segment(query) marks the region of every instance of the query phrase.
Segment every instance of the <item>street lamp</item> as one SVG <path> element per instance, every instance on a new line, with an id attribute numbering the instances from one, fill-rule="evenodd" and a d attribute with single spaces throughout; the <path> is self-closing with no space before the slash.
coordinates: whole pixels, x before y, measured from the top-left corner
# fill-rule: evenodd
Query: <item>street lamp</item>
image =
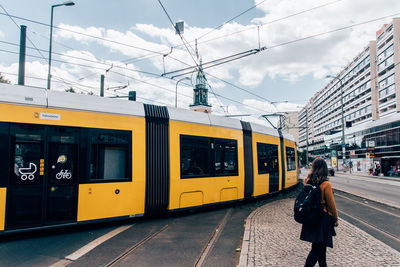
<path id="1" fill-rule="evenodd" d="M 330 78 L 339 80 L 340 84 L 341 96 L 341 108 L 342 126 L 342 148 L 343 160 L 343 164 L 345 164 L 345 136 L 344 131 L 345 127 L 344 120 L 344 112 L 343 95 L 343 86 L 342 79 L 338 76 L 327 75 L 326 78 Z M 346 171 L 344 167 L 344 172 Z"/>
<path id="2" fill-rule="evenodd" d="M 191 80 L 189 77 L 186 77 L 179 79 L 176 83 L 175 99 L 175 108 L 177 108 L 177 91 L 178 83 L 184 80 L 188 80 L 192 81 Z"/>
<path id="3" fill-rule="evenodd" d="M 71 6 L 75 5 L 74 2 L 70 1 L 66 1 L 66 2 L 60 4 L 52 5 L 51 8 L 51 14 L 50 33 L 50 38 L 49 53 L 48 74 L 47 85 L 47 89 L 50 89 L 51 77 L 51 65 L 52 47 L 52 38 L 53 20 L 53 10 L 55 7 L 62 6 Z"/>

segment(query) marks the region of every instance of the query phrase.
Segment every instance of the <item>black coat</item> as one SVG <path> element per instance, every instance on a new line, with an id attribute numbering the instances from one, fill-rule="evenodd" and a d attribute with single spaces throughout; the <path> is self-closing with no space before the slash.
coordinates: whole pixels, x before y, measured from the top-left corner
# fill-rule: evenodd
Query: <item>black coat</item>
<path id="1" fill-rule="evenodd" d="M 306 241 L 313 243 L 322 243 L 329 247 L 333 248 L 333 238 L 336 234 L 334 227 L 334 218 L 327 213 L 322 211 L 321 223 L 313 225 L 303 224 L 300 237 L 301 240 Z"/>

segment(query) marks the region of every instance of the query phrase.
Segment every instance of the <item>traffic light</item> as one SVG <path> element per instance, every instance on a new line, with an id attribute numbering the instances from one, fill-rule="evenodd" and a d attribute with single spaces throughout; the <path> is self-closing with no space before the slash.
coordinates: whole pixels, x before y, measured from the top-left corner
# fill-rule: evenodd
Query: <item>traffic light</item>
<path id="1" fill-rule="evenodd" d="M 131 101 L 136 101 L 136 91 L 129 91 L 128 100 Z"/>

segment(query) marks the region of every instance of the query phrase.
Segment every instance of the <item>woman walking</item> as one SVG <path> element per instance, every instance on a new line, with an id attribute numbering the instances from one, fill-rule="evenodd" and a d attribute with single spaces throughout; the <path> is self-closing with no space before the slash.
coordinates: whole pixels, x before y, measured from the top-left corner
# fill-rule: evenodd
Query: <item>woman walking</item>
<path id="1" fill-rule="evenodd" d="M 305 184 L 319 185 L 321 190 L 321 200 L 322 210 L 323 210 L 320 222 L 316 224 L 303 224 L 300 239 L 306 241 L 311 242 L 312 244 L 311 250 L 306 260 L 305 267 L 314 266 L 318 260 L 319 266 L 327 266 L 326 261 L 326 247 L 333 247 L 333 239 L 332 237 L 336 235 L 334 227 L 338 225 L 338 215 L 333 195 L 332 187 L 327 177 L 328 173 L 327 163 L 322 158 L 316 158 L 312 164 L 312 169 L 308 176 L 304 181 Z"/>

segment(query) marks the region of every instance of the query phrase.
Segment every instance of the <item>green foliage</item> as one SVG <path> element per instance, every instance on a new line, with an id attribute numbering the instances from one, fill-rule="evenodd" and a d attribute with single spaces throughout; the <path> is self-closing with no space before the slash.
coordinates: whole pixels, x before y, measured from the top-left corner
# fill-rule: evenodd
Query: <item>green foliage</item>
<path id="1" fill-rule="evenodd" d="M 0 83 L 5 83 L 10 84 L 10 81 L 5 78 L 4 77 L 0 72 Z"/>
<path id="2" fill-rule="evenodd" d="M 71 86 L 70 88 L 65 90 L 66 92 L 75 93 L 76 93 L 75 88 L 74 90 Z"/>

